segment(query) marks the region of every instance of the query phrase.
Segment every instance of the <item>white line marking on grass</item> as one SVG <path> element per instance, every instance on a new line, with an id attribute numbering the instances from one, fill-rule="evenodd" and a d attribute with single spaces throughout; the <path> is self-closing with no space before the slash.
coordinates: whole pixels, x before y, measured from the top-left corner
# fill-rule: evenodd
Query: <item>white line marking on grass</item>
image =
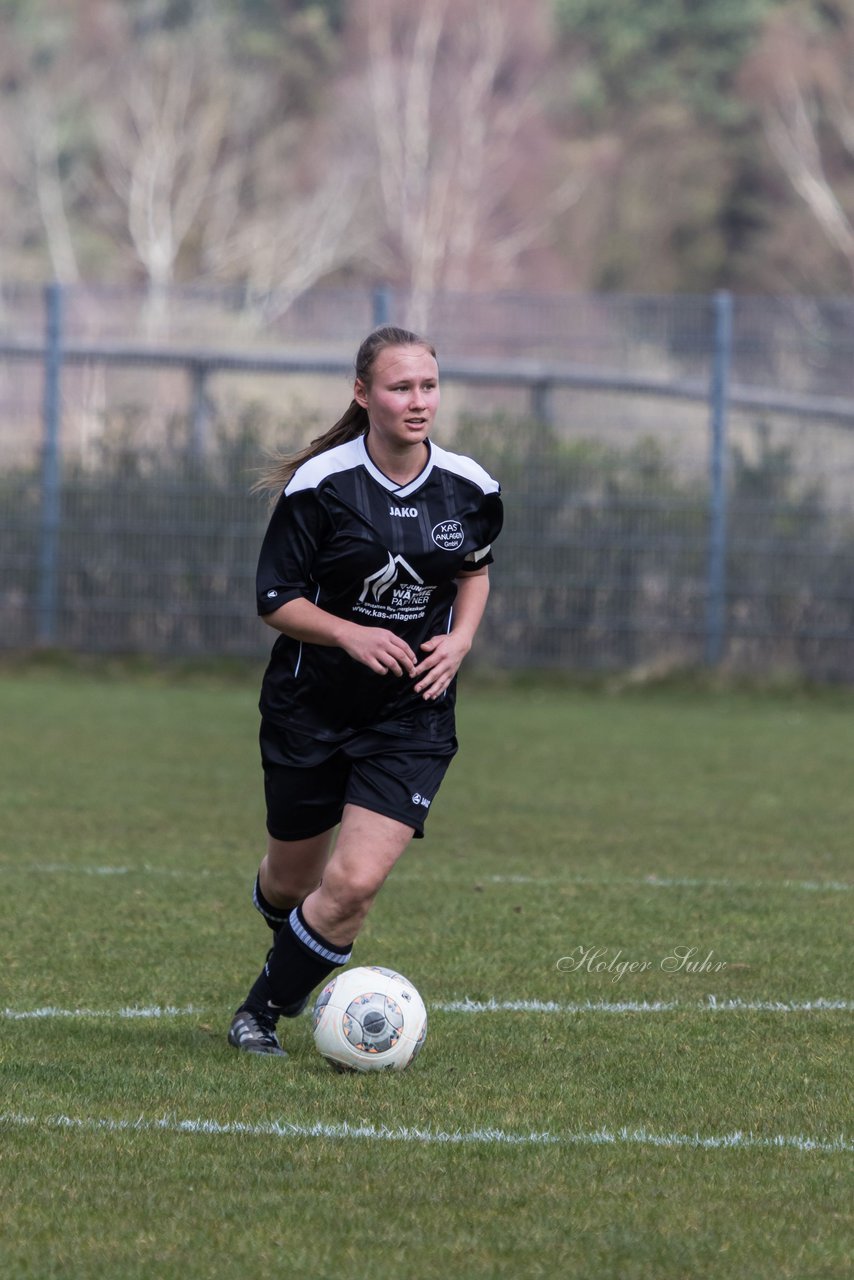
<path id="1" fill-rule="evenodd" d="M 169 1006 L 125 1007 L 114 1010 L 98 1010 L 87 1008 L 65 1009 L 49 1006 L 28 1010 L 18 1011 L 8 1008 L 2 1010 L 2 1017 L 11 1020 L 71 1019 L 152 1019 L 177 1017 L 200 1014 L 203 1010 L 190 1006 L 181 1007 Z"/>
<path id="2" fill-rule="evenodd" d="M 180 1119 L 171 1115 L 150 1121 L 142 1117 L 132 1120 L 106 1118 L 57 1116 L 38 1117 L 16 1113 L 0 1113 L 0 1128 L 53 1128 L 94 1132 L 162 1132 L 212 1135 L 291 1138 L 315 1138 L 467 1145 L 477 1144 L 518 1146 L 539 1145 L 634 1145 L 661 1148 L 683 1148 L 707 1150 L 750 1148 L 780 1150 L 784 1149 L 831 1154 L 854 1152 L 854 1144 L 843 1136 L 828 1140 L 803 1136 L 777 1135 L 765 1137 L 739 1131 L 721 1135 L 652 1132 L 644 1127 L 632 1129 L 628 1127 L 562 1134 L 547 1132 L 512 1133 L 496 1128 L 448 1131 L 404 1127 L 390 1128 L 386 1126 L 316 1123 L 309 1125 L 278 1121 L 264 1123 L 222 1122 L 206 1119 Z"/>
<path id="3" fill-rule="evenodd" d="M 468 998 L 428 1005 L 431 1012 L 477 1014 L 514 1012 L 558 1014 L 633 1014 L 664 1013 L 676 1011 L 721 1013 L 736 1012 L 800 1013 L 809 1012 L 854 1012 L 854 1000 L 819 998 L 811 1001 L 749 1000 L 708 996 L 702 1001 L 604 1001 L 565 1002 L 530 1000 L 496 1000 L 477 1001 Z M 156 1005 L 99 1010 L 85 1007 L 70 1009 L 49 1006 L 26 1010 L 0 1009 L 0 1017 L 13 1021 L 63 1019 L 163 1019 L 202 1015 L 213 1016 L 215 1011 L 194 1006 L 163 1006 Z"/>
<path id="4" fill-rule="evenodd" d="M 576 1003 L 530 1000 L 500 1001 L 492 998 L 485 1001 L 477 1001 L 466 999 L 431 1005 L 430 1010 L 439 1012 L 473 1014 L 509 1012 L 548 1013 L 639 1013 L 672 1011 L 681 1006 L 676 1001 L 630 1002 L 589 1001 Z"/>
<path id="5" fill-rule="evenodd" d="M 130 866 L 84 865 L 69 863 L 20 864 L 0 863 L 0 872 L 21 872 L 28 874 L 50 875 L 73 874 L 95 877 L 118 877 L 138 874 L 182 878 L 203 879 L 221 875 L 241 874 L 225 870 L 176 868 L 160 867 L 145 863 Z"/>
<path id="6" fill-rule="evenodd" d="M 788 879 L 780 881 L 765 880 L 741 881 L 726 878 L 710 879 L 687 877 L 660 877 L 653 874 L 643 878 L 638 883 L 657 888 L 684 887 L 716 887 L 732 889 L 748 888 L 766 890 L 770 888 L 815 892 L 819 891 L 848 892 L 854 889 L 854 884 L 837 881 L 797 881 Z"/>
<path id="7" fill-rule="evenodd" d="M 653 875 L 642 877 L 541 877 L 526 875 L 496 875 L 485 876 L 486 882 L 498 884 L 554 886 L 562 884 L 595 887 L 622 886 L 656 888 L 719 888 L 731 890 L 760 890 L 779 889 L 815 892 L 849 892 L 854 890 L 854 883 L 835 881 L 756 880 L 742 881 L 726 878 L 668 877 Z"/>
<path id="8" fill-rule="evenodd" d="M 540 886 L 571 885 L 594 887 L 699 888 L 766 891 L 775 889 L 810 892 L 854 892 L 854 883 L 834 880 L 823 881 L 811 880 L 740 880 L 725 878 L 669 877 L 652 874 L 642 877 L 591 877 L 587 876 L 541 877 L 522 874 L 494 874 L 482 877 L 484 883 Z M 15 872 L 29 874 L 75 874 L 94 877 L 117 877 L 137 874 L 182 878 L 202 879 L 224 876 L 245 879 L 248 874 L 241 870 L 204 868 L 200 870 L 162 867 L 146 864 L 127 866 L 96 866 L 67 863 L 23 864 L 17 863 L 0 863 L 0 872 Z M 403 868 L 396 874 L 395 883 L 404 883 L 409 880 L 444 879 L 448 877 Z"/>
<path id="9" fill-rule="evenodd" d="M 431 1005 L 431 1010 L 452 1013 L 477 1014 L 499 1012 L 566 1013 L 576 1014 L 601 1013 L 615 1014 L 672 1012 L 677 1010 L 707 1012 L 733 1012 L 738 1011 L 788 1013 L 832 1011 L 854 1012 L 854 1001 L 825 999 L 821 998 L 811 1001 L 753 1001 L 736 998 L 722 1000 L 711 994 L 701 1001 L 613 1001 L 560 1002 L 529 1000 L 501 1001 L 493 999 L 478 1001 L 467 999 Z"/>
<path id="10" fill-rule="evenodd" d="M 798 1002 L 794 1001 L 753 1001 L 736 998 L 719 999 L 710 994 L 707 998 L 707 1007 L 713 1012 L 739 1011 L 782 1012 L 843 1011 L 847 1012 L 854 1011 L 854 1001 L 848 1000 L 819 998 L 813 1001 Z"/>

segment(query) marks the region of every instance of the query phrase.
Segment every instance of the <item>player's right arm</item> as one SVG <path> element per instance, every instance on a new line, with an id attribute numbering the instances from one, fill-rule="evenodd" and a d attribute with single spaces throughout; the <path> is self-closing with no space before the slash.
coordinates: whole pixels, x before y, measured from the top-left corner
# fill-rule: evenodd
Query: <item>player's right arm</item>
<path id="1" fill-rule="evenodd" d="M 256 583 L 258 611 L 263 620 L 274 629 L 300 642 L 339 648 L 377 674 L 412 675 L 418 660 L 409 645 L 392 631 L 380 627 L 363 626 L 328 612 L 314 603 L 317 590 L 316 573 L 320 550 L 334 535 L 334 522 L 321 496 L 311 487 L 290 494 L 286 489 L 273 511 L 260 553 Z"/>
<path id="2" fill-rule="evenodd" d="M 287 602 L 274 611 L 262 615 L 264 621 L 276 630 L 301 642 L 341 648 L 353 659 L 365 665 L 378 674 L 413 675 L 417 660 L 410 646 L 392 631 L 372 626 L 362 626 L 327 612 L 304 597 L 297 597 Z"/>

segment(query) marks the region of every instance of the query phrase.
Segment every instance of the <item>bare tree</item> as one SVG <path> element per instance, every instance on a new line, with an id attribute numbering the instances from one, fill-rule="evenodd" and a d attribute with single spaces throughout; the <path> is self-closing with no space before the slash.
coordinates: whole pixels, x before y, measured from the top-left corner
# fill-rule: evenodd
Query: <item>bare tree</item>
<path id="1" fill-rule="evenodd" d="M 81 277 L 73 228 L 74 210 L 86 182 L 86 166 L 76 134 L 81 111 L 91 84 L 91 66 L 76 47 L 61 42 L 48 22 L 45 30 L 24 24 L 19 27 L 8 17 L 0 27 L 0 81 L 15 87 L 4 94 L 2 105 L 4 127 L 0 133 L 0 184 L 6 197 L 3 221 L 5 245 L 19 249 L 21 240 L 33 242 L 36 254 L 46 257 L 54 280 L 73 283 Z M 32 235 L 35 228 L 42 229 L 41 245 Z"/>
<path id="2" fill-rule="evenodd" d="M 326 53 L 296 48 L 287 63 L 248 54 L 234 41 L 236 16 L 229 6 L 193 0 L 186 25 L 163 29 L 161 0 L 139 7 L 101 0 L 70 8 L 56 0 L 37 0 L 52 17 L 43 27 L 59 34 L 48 61 L 27 59 L 3 83 L 27 85 L 7 98 L 9 128 L 0 135 L 0 171 L 12 176 L 0 189 L 16 244 L 32 238 L 32 226 L 41 225 L 44 241 L 32 252 L 49 257 L 56 277 L 73 282 L 86 272 L 80 257 L 98 252 L 113 274 L 142 276 L 147 284 L 146 326 L 162 333 L 168 318 L 166 291 L 179 278 L 239 281 L 258 302 L 259 314 L 271 320 L 299 293 L 344 267 L 366 276 L 381 270 L 410 289 L 414 320 L 420 320 L 435 290 L 508 287 L 523 282 L 525 254 L 547 243 L 555 220 L 578 200 L 585 183 L 583 164 L 562 179 L 560 157 L 540 102 L 540 81 L 549 55 L 548 0 L 426 0 L 415 6 L 392 0 L 350 0 L 345 72 L 321 96 L 289 91 L 290 82 L 314 85 L 333 66 Z M 0 39 L 0 69 L 12 46 Z"/>
<path id="3" fill-rule="evenodd" d="M 487 282 L 494 288 L 513 283 L 520 255 L 544 235 L 554 217 L 578 199 L 583 185 L 575 175 L 548 190 L 541 179 L 548 167 L 546 130 L 538 91 L 543 49 L 537 38 L 539 4 L 528 5 L 524 14 L 509 0 L 426 0 L 418 6 L 402 7 L 389 0 L 366 0 L 353 8 L 359 28 L 367 33 L 363 89 L 372 147 L 368 154 L 375 181 L 381 223 L 393 268 L 410 290 L 410 322 L 424 325 L 431 295 L 438 289 L 469 289 Z"/>
<path id="4" fill-rule="evenodd" d="M 118 237 L 126 235 L 147 279 L 149 294 L 147 321 L 153 327 L 160 327 L 166 315 L 165 292 L 175 279 L 177 261 L 190 235 L 195 233 L 214 190 L 218 167 L 228 139 L 233 107 L 223 33 L 212 22 L 202 21 L 180 34 L 158 35 L 132 45 L 115 78 L 107 82 L 95 123 L 104 175 L 123 215 Z"/>
<path id="5" fill-rule="evenodd" d="M 248 300 L 263 323 L 275 321 L 303 291 L 355 260 L 366 248 L 364 224 L 360 220 L 360 195 L 364 182 L 355 158 L 342 154 L 334 129 L 297 128 L 286 120 L 231 158 L 214 193 L 213 204 L 218 210 L 205 233 L 205 268 L 216 277 L 241 279 L 246 287 Z M 321 163 L 312 162 L 312 154 L 321 157 Z"/>
<path id="6" fill-rule="evenodd" d="M 116 235 L 130 243 L 149 285 L 148 326 L 162 330 L 166 317 L 166 291 L 178 275 L 181 254 L 190 259 L 193 278 L 240 280 L 261 319 L 267 323 L 286 310 L 295 297 L 350 259 L 357 248 L 354 220 L 359 185 L 352 162 L 335 154 L 334 135 L 320 139 L 324 164 L 307 158 L 318 127 L 277 99 L 274 64 L 249 70 L 233 57 L 230 20 L 205 9 L 181 32 L 156 33 L 133 45 L 102 102 L 97 125 L 104 175 L 122 216 Z"/>
<path id="7" fill-rule="evenodd" d="M 762 45 L 748 67 L 745 78 L 759 104 L 766 138 L 773 154 L 829 243 L 842 255 L 854 280 L 854 190 L 850 178 L 854 149 L 854 14 L 848 14 L 837 31 L 822 35 L 805 26 L 797 9 L 786 10 L 768 24 Z"/>
<path id="8" fill-rule="evenodd" d="M 781 85 L 777 103 L 765 112 L 765 130 L 770 146 L 795 189 L 805 202 L 825 236 L 845 257 L 854 281 L 854 225 L 842 205 L 826 172 L 817 131 L 819 106 L 814 97 L 808 96 L 797 83 L 791 81 L 785 86 Z M 854 116 L 842 120 L 847 127 L 854 127 Z"/>
<path id="9" fill-rule="evenodd" d="M 25 225 L 41 225 L 52 278 L 65 283 L 78 281 L 80 273 L 66 204 L 68 185 L 60 176 L 60 147 L 57 122 L 51 105 L 36 90 L 18 96 L 13 109 L 5 112 L 7 129 L 0 145 L 0 169 L 11 183 L 14 194 L 12 201 L 17 218 L 4 218 L 5 231 L 8 238 L 12 219 L 17 220 L 21 237 Z"/>

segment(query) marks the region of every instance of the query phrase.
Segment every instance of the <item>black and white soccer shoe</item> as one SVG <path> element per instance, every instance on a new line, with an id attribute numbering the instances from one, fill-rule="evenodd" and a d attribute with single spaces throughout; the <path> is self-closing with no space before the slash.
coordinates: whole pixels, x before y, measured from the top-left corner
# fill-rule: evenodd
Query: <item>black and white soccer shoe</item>
<path id="1" fill-rule="evenodd" d="M 240 1009 L 235 1013 L 228 1035 L 228 1043 L 234 1047 L 245 1052 L 282 1056 L 287 1056 L 286 1051 L 281 1047 L 275 1032 L 276 1020 L 260 1011 L 251 1011 L 247 1009 Z"/>

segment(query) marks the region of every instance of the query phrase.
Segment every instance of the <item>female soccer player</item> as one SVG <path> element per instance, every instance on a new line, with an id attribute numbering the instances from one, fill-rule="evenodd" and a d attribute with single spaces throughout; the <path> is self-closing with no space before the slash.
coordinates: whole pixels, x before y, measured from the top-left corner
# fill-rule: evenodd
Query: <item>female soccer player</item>
<path id="1" fill-rule="evenodd" d="M 261 741 L 269 843 L 255 883 L 254 903 L 276 935 L 265 966 L 232 1020 L 228 1043 L 247 1052 L 284 1054 L 276 1034 L 277 1020 L 302 1012 L 314 987 L 350 958 L 352 945 L 380 888 L 413 837 L 420 838 L 431 802 L 457 749 L 454 713 L 456 675 L 480 623 L 489 591 L 490 548 L 503 523 L 499 485 L 474 460 L 439 449 L 429 438 L 439 404 L 439 375 L 435 351 L 425 340 L 405 330 L 385 326 L 370 334 L 358 351 L 353 402 L 338 423 L 299 454 L 279 463 L 270 481 L 281 492 L 262 545 L 257 576 L 258 613 L 278 634 L 261 688 Z"/>

